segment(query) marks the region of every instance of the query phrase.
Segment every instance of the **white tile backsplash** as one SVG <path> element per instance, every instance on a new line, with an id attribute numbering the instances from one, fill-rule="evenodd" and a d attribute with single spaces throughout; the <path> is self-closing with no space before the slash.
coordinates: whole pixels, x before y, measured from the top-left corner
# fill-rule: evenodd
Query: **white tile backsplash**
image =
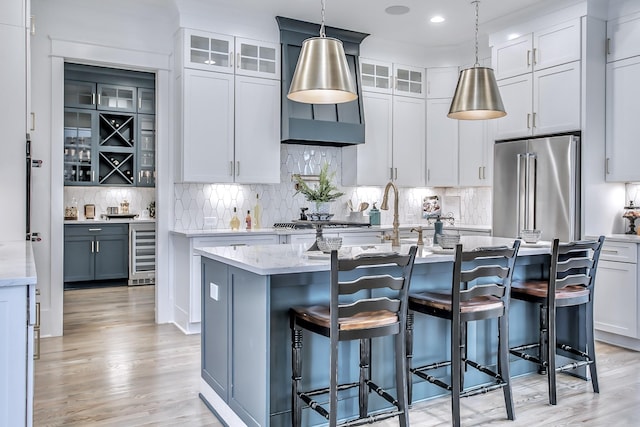
<path id="1" fill-rule="evenodd" d="M 300 194 L 296 194 L 291 177 L 295 173 L 307 175 L 317 174 L 325 161 L 329 163 L 329 170 L 335 173 L 334 182 L 346 194 L 332 204 L 331 211 L 336 219 L 345 219 L 349 212 L 347 202 L 350 198 L 355 208 L 362 202 L 370 203 L 369 209 L 375 201 L 380 208 L 384 187 L 341 187 L 341 149 L 337 147 L 308 146 L 281 144 L 281 184 L 254 184 L 250 185 L 230 184 L 174 184 L 174 199 L 175 229 L 194 230 L 204 228 L 205 218 L 217 218 L 215 228 L 223 229 L 228 228 L 233 212 L 233 207 L 237 207 L 238 215 L 242 220 L 249 209 L 253 215 L 257 193 L 263 212 L 261 222 L 264 227 L 269 227 L 276 222 L 287 222 L 298 218 L 301 207 L 314 207 Z M 422 201 L 425 196 L 439 194 L 443 200 L 445 212 L 454 212 L 457 223 L 468 225 L 491 225 L 491 188 L 399 188 L 399 214 L 401 223 L 412 223 L 427 222 L 421 218 L 422 208 Z M 381 212 L 381 224 L 391 224 L 393 219 L 391 203 L 390 210 Z M 447 200 L 453 210 L 447 208 Z M 457 205 L 453 202 L 458 199 Z"/>
<path id="2" fill-rule="evenodd" d="M 83 206 L 86 204 L 94 204 L 96 208 L 96 218 L 107 212 L 107 207 L 120 207 L 120 203 L 126 199 L 129 203 L 129 213 L 140 214 L 148 208 L 149 203 L 155 200 L 155 188 L 129 187 L 98 187 L 64 186 L 64 206 L 70 206 L 74 198 L 77 202 L 79 219 L 84 219 L 84 211 Z"/>

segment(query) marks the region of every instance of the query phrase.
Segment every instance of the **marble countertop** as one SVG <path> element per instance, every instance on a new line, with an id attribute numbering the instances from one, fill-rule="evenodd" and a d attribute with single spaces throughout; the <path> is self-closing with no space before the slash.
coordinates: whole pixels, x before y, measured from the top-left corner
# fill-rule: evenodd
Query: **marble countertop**
<path id="1" fill-rule="evenodd" d="M 25 241 L 0 241 L 0 287 L 19 286 L 34 285 L 37 281 L 35 262 L 32 249 L 31 242 Z"/>
<path id="2" fill-rule="evenodd" d="M 196 249 L 194 253 L 260 275 L 269 275 L 321 271 L 329 271 L 329 256 L 320 252 L 307 252 L 308 245 L 288 244 L 290 245 L 273 245 L 206 247 Z M 384 253 L 395 251 L 406 253 L 411 245 L 403 245 L 398 248 L 392 248 L 390 243 L 376 245 L 362 245 L 346 246 L 340 249 L 340 256 L 350 257 L 363 253 Z M 513 239 L 482 236 L 461 236 L 461 242 L 465 250 L 470 250 L 480 247 L 506 245 L 510 247 L 513 243 Z M 453 260 L 453 251 L 445 251 L 437 247 L 423 246 L 419 251 L 415 264 L 449 262 Z M 522 244 L 519 255 L 550 254 L 550 242 L 540 242 L 532 245 Z"/>
<path id="3" fill-rule="evenodd" d="M 105 219 L 98 218 L 94 219 L 70 220 L 65 220 L 64 223 L 65 225 L 70 224 L 86 225 L 95 224 L 104 224 L 133 223 L 155 223 L 157 219 L 153 218 L 148 218 L 144 219 L 136 218 L 123 218 Z"/>
<path id="4" fill-rule="evenodd" d="M 194 237 L 210 237 L 217 236 L 221 237 L 241 234 L 245 235 L 256 234 L 278 234 L 282 235 L 303 234 L 315 233 L 315 229 L 311 228 L 305 229 L 290 229 L 267 227 L 268 228 L 253 229 L 248 231 L 243 229 L 235 231 L 228 229 L 188 230 L 172 230 L 171 234 L 189 238 Z M 346 227 L 325 228 L 324 232 L 343 233 L 371 231 L 392 231 L 392 225 L 380 225 L 380 226 Z M 467 231 L 480 231 L 491 232 L 490 226 L 476 225 L 455 225 L 453 226 L 445 225 L 444 229 Z M 424 230 L 433 230 L 433 225 L 428 225 L 425 223 L 417 223 L 415 224 L 400 224 L 400 230 L 409 230 L 416 227 L 422 226 Z"/>

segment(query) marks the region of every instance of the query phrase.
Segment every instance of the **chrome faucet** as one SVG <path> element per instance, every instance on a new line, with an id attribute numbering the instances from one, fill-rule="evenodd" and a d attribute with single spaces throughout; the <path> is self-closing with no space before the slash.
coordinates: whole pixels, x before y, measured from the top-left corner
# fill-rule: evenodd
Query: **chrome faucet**
<path id="1" fill-rule="evenodd" d="M 394 196 L 393 231 L 391 237 L 385 235 L 385 239 L 391 240 L 393 246 L 400 246 L 399 237 L 399 229 L 398 208 L 399 200 L 398 189 L 394 182 L 390 180 L 386 186 L 384 192 L 383 200 L 380 209 L 385 210 L 389 209 L 388 205 L 388 201 L 389 189 L 393 188 L 395 196 Z"/>

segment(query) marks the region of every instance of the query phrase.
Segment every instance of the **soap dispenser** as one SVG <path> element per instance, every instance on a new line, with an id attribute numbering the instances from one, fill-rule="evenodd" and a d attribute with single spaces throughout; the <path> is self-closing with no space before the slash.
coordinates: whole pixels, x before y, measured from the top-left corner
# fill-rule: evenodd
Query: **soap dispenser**
<path id="1" fill-rule="evenodd" d="M 373 202 L 373 207 L 370 209 L 369 214 L 370 225 L 380 225 L 380 212 L 376 205 L 377 202 Z"/>
<path id="2" fill-rule="evenodd" d="M 442 223 L 440 215 L 438 215 L 437 217 L 436 215 L 436 220 L 434 223 L 434 233 L 433 244 L 436 245 L 438 244 L 438 235 L 441 235 L 443 231 L 443 223 Z"/>

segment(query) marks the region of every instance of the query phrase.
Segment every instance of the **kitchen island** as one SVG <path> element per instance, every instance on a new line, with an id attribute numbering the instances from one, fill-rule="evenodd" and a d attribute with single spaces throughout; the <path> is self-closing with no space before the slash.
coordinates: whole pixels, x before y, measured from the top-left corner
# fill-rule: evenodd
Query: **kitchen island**
<path id="1" fill-rule="evenodd" d="M 31 426 L 33 410 L 33 365 L 35 309 L 35 295 L 37 278 L 34 258 L 30 241 L 0 241 L 0 426 Z"/>
<path id="2" fill-rule="evenodd" d="M 329 258 L 325 254 L 306 252 L 308 245 L 288 245 L 217 247 L 195 249 L 202 259 L 202 363 L 201 396 L 214 412 L 229 425 L 268 426 L 290 426 L 290 386 L 291 366 L 288 309 L 294 305 L 326 303 L 329 298 Z M 434 253 L 435 248 L 425 246 L 420 250 L 416 259 L 411 286 L 412 291 L 449 287 L 451 282 L 453 253 Z M 414 348 L 414 364 L 444 359 L 448 352 L 448 322 L 416 315 L 415 328 L 416 340 Z M 306 334 L 305 339 L 305 381 L 319 387 L 328 381 L 328 373 L 317 367 L 328 366 L 328 343 L 325 338 Z M 510 315 L 510 338 L 513 345 L 537 341 L 537 309 L 514 300 Z M 550 246 L 545 243 L 521 248 L 514 277 L 541 277 L 548 269 Z M 477 328 L 473 322 L 468 329 L 469 351 L 476 361 L 491 363 L 498 333 L 485 325 Z M 381 386 L 394 392 L 393 363 L 376 363 L 380 357 L 391 360 L 393 345 L 389 336 L 372 342 L 372 375 L 380 381 Z M 341 344 L 340 381 L 357 379 L 358 345 L 346 342 Z M 466 251 L 483 246 L 512 245 L 513 240 L 480 236 L 463 236 L 461 241 Z M 352 256 L 365 251 L 408 251 L 409 245 L 393 248 L 388 244 L 343 247 L 340 256 Z M 442 394 L 442 390 L 426 382 L 418 382 L 413 387 L 414 402 Z M 535 366 L 522 360 L 513 360 L 511 364 L 512 376 L 534 371 Z M 340 408 L 354 414 L 357 410 L 357 394 L 345 397 Z M 323 422 L 314 412 L 304 410 L 303 425 L 315 425 Z M 386 406 L 386 401 L 371 397 L 370 406 L 381 409 Z M 470 384 L 487 380 L 470 373 L 465 380 Z M 569 329 L 578 317 L 571 313 L 564 322 Z M 448 378 L 448 370 L 444 368 L 433 372 L 437 377 Z M 314 364 L 314 374 L 310 375 L 308 367 Z"/>

